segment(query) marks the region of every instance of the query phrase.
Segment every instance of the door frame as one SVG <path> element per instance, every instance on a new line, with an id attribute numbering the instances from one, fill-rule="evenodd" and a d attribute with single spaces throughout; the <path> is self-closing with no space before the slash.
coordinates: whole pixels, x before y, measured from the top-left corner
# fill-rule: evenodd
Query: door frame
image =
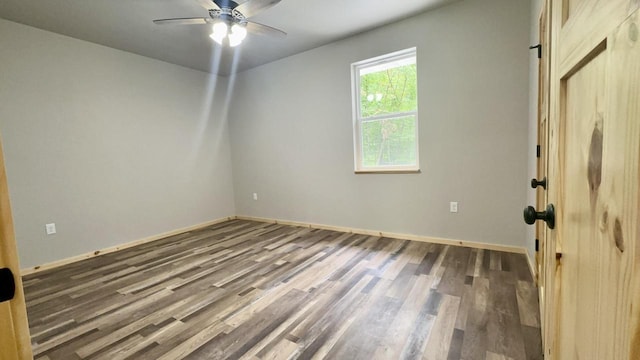
<path id="1" fill-rule="evenodd" d="M 4 345 L 0 359 L 33 359 L 23 286 L 20 271 L 17 248 L 15 238 L 14 226 L 9 195 L 2 145 L 0 140 L 0 268 L 9 268 L 13 274 L 15 285 L 15 294 L 13 299 L 0 304 L 0 344 Z"/>

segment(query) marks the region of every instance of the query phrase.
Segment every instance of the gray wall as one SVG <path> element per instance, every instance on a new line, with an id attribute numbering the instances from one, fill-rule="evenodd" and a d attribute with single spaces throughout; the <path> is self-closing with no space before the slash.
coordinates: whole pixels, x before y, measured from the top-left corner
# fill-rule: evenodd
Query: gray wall
<path id="1" fill-rule="evenodd" d="M 535 144 L 535 105 L 530 106 L 527 120 L 527 101 L 535 102 L 534 61 L 525 50 L 537 27 L 538 0 L 467 0 L 239 74 L 230 80 L 5 21 L 0 19 L 0 124 L 22 268 L 54 261 L 234 214 L 247 215 L 528 247 L 532 250 L 533 228 L 525 228 L 521 218 L 522 205 L 533 202 L 533 192 L 523 190 L 535 170 L 530 144 Z M 350 78 L 350 63 L 412 46 L 418 46 L 421 174 L 371 175 L 353 174 Z M 46 237 L 44 223 L 56 222 L 59 233 Z M 459 214 L 448 213 L 448 201 L 459 201 Z M 230 135 L 225 109 L 230 100 Z M 259 193 L 259 201 L 252 201 L 252 192 Z"/>
<path id="2" fill-rule="evenodd" d="M 522 218 L 522 207 L 527 202 L 529 61 L 530 0 L 484 0 L 461 2 L 241 73 L 231 79 L 235 84 L 229 116 L 237 214 L 246 215 L 501 244 L 523 246 L 528 233 Z M 350 63 L 413 46 L 418 48 L 420 158 L 422 174 L 354 174 L 350 82 Z M 448 213 L 449 201 L 459 201 L 459 214 Z M 259 200 L 252 201 L 252 192 L 258 192 Z"/>
<path id="3" fill-rule="evenodd" d="M 21 264 L 22 268 L 57 260 L 235 214 L 228 131 L 224 111 L 227 80 L 196 71 L 5 21 L 0 19 L 0 124 Z M 44 224 L 51 222 L 57 223 L 58 234 L 46 237 Z"/>
<path id="4" fill-rule="evenodd" d="M 530 85 L 529 90 L 529 122 L 528 155 L 528 179 L 537 178 L 537 161 L 536 157 L 537 133 L 538 95 L 538 67 L 539 63 L 536 51 L 530 51 L 529 76 Z M 531 0 L 530 37 L 530 44 L 534 45 L 539 43 L 539 18 L 542 7 L 542 0 Z M 526 247 L 529 253 L 532 263 L 535 263 L 535 226 L 531 226 L 527 228 Z M 528 187 L 527 196 L 527 205 L 536 205 L 536 191 Z"/>

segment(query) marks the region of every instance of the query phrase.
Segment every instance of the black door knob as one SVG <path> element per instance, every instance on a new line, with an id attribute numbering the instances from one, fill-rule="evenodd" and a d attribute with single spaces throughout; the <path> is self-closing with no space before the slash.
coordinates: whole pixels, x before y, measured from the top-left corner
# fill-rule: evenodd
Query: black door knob
<path id="1" fill-rule="evenodd" d="M 2 268 L 0 271 L 0 302 L 7 301 L 13 299 L 15 294 L 15 281 L 12 273 L 10 269 L 6 268 Z"/>
<path id="2" fill-rule="evenodd" d="M 550 229 L 554 229 L 555 225 L 555 209 L 553 204 L 549 204 L 546 209 L 546 211 L 538 212 L 536 210 L 533 206 L 529 206 L 524 209 L 524 219 L 526 223 L 530 225 L 534 224 L 538 220 L 544 220 Z"/>
<path id="3" fill-rule="evenodd" d="M 539 181 L 536 179 L 535 178 L 531 180 L 531 187 L 535 189 L 536 187 L 541 186 L 546 190 L 547 186 L 547 178 L 545 177 L 544 176 L 543 180 Z"/>

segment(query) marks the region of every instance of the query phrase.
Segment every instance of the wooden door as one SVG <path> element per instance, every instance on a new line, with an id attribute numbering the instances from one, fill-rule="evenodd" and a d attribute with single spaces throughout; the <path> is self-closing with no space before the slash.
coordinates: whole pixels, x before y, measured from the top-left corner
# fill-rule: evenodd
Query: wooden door
<path id="1" fill-rule="evenodd" d="M 541 48 L 538 71 L 538 99 L 537 142 L 538 146 L 537 157 L 537 170 L 536 177 L 538 181 L 543 181 L 547 178 L 548 138 L 549 96 L 549 64 L 551 59 L 550 54 L 550 7 L 549 0 L 544 0 L 542 6 L 542 8 L 539 20 L 539 39 Z M 545 314 L 545 304 L 544 300 L 546 287 L 545 282 L 544 260 L 547 247 L 546 234 L 546 226 L 544 222 L 537 222 L 535 232 L 538 243 L 538 248 L 536 253 L 537 283 L 539 288 L 540 306 L 541 314 Z M 545 209 L 547 202 L 547 192 L 544 186 L 536 186 L 536 209 Z M 545 328 L 544 324 L 545 318 L 541 315 L 542 326 L 543 333 Z"/>
<path id="2" fill-rule="evenodd" d="M 547 248 L 556 248 L 559 258 L 556 262 L 552 254 L 545 259 L 546 313 L 547 319 L 544 342 L 546 359 L 640 359 L 640 242 L 639 212 L 640 118 L 640 17 L 638 0 L 558 0 L 552 2 L 552 31 L 549 134 L 549 174 L 548 201 L 556 206 L 556 229 L 547 232 Z"/>
<path id="3" fill-rule="evenodd" d="M 15 289 L 15 297 L 11 300 L 0 303 L 0 360 L 33 359 L 30 341 L 25 302 L 18 263 L 13 224 L 4 164 L 2 149 L 0 144 L 0 268 L 8 268 L 14 273 Z"/>

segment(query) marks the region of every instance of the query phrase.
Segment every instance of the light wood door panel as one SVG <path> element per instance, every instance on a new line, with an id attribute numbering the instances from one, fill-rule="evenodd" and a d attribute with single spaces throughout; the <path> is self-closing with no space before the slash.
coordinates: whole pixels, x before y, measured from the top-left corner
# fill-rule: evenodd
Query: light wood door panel
<path id="1" fill-rule="evenodd" d="M 560 359 L 588 358 L 590 354 L 595 354 L 599 342 L 598 329 L 590 326 L 598 321 L 599 315 L 596 310 L 600 293 L 605 290 L 606 284 L 601 283 L 598 274 L 603 241 L 597 220 L 601 217 L 599 201 L 602 171 L 603 141 L 602 131 L 604 113 L 606 106 L 604 96 L 606 64 L 606 53 L 601 53 L 566 81 L 564 102 L 566 109 L 564 120 L 564 165 L 563 169 L 566 181 L 563 187 L 563 201 L 558 203 L 560 220 L 563 226 L 559 227 L 562 257 L 558 277 L 561 287 L 558 297 L 558 327 Z"/>
<path id="2" fill-rule="evenodd" d="M 640 53 L 638 0 L 565 0 L 552 2 L 552 53 L 550 91 L 549 144 L 549 186 L 548 201 L 556 205 L 556 230 L 548 231 L 544 263 L 546 293 L 543 306 L 545 355 L 547 359 L 640 359 L 640 331 L 640 286 L 638 268 L 640 261 L 639 210 L 640 108 Z M 557 261 L 549 248 L 557 249 L 562 257 Z"/>
<path id="3" fill-rule="evenodd" d="M 19 269 L 12 217 L 2 149 L 0 143 L 0 268 L 10 268 L 14 274 L 16 293 L 14 299 L 0 304 L 0 360 L 32 359 L 32 354 L 22 282 Z"/>

